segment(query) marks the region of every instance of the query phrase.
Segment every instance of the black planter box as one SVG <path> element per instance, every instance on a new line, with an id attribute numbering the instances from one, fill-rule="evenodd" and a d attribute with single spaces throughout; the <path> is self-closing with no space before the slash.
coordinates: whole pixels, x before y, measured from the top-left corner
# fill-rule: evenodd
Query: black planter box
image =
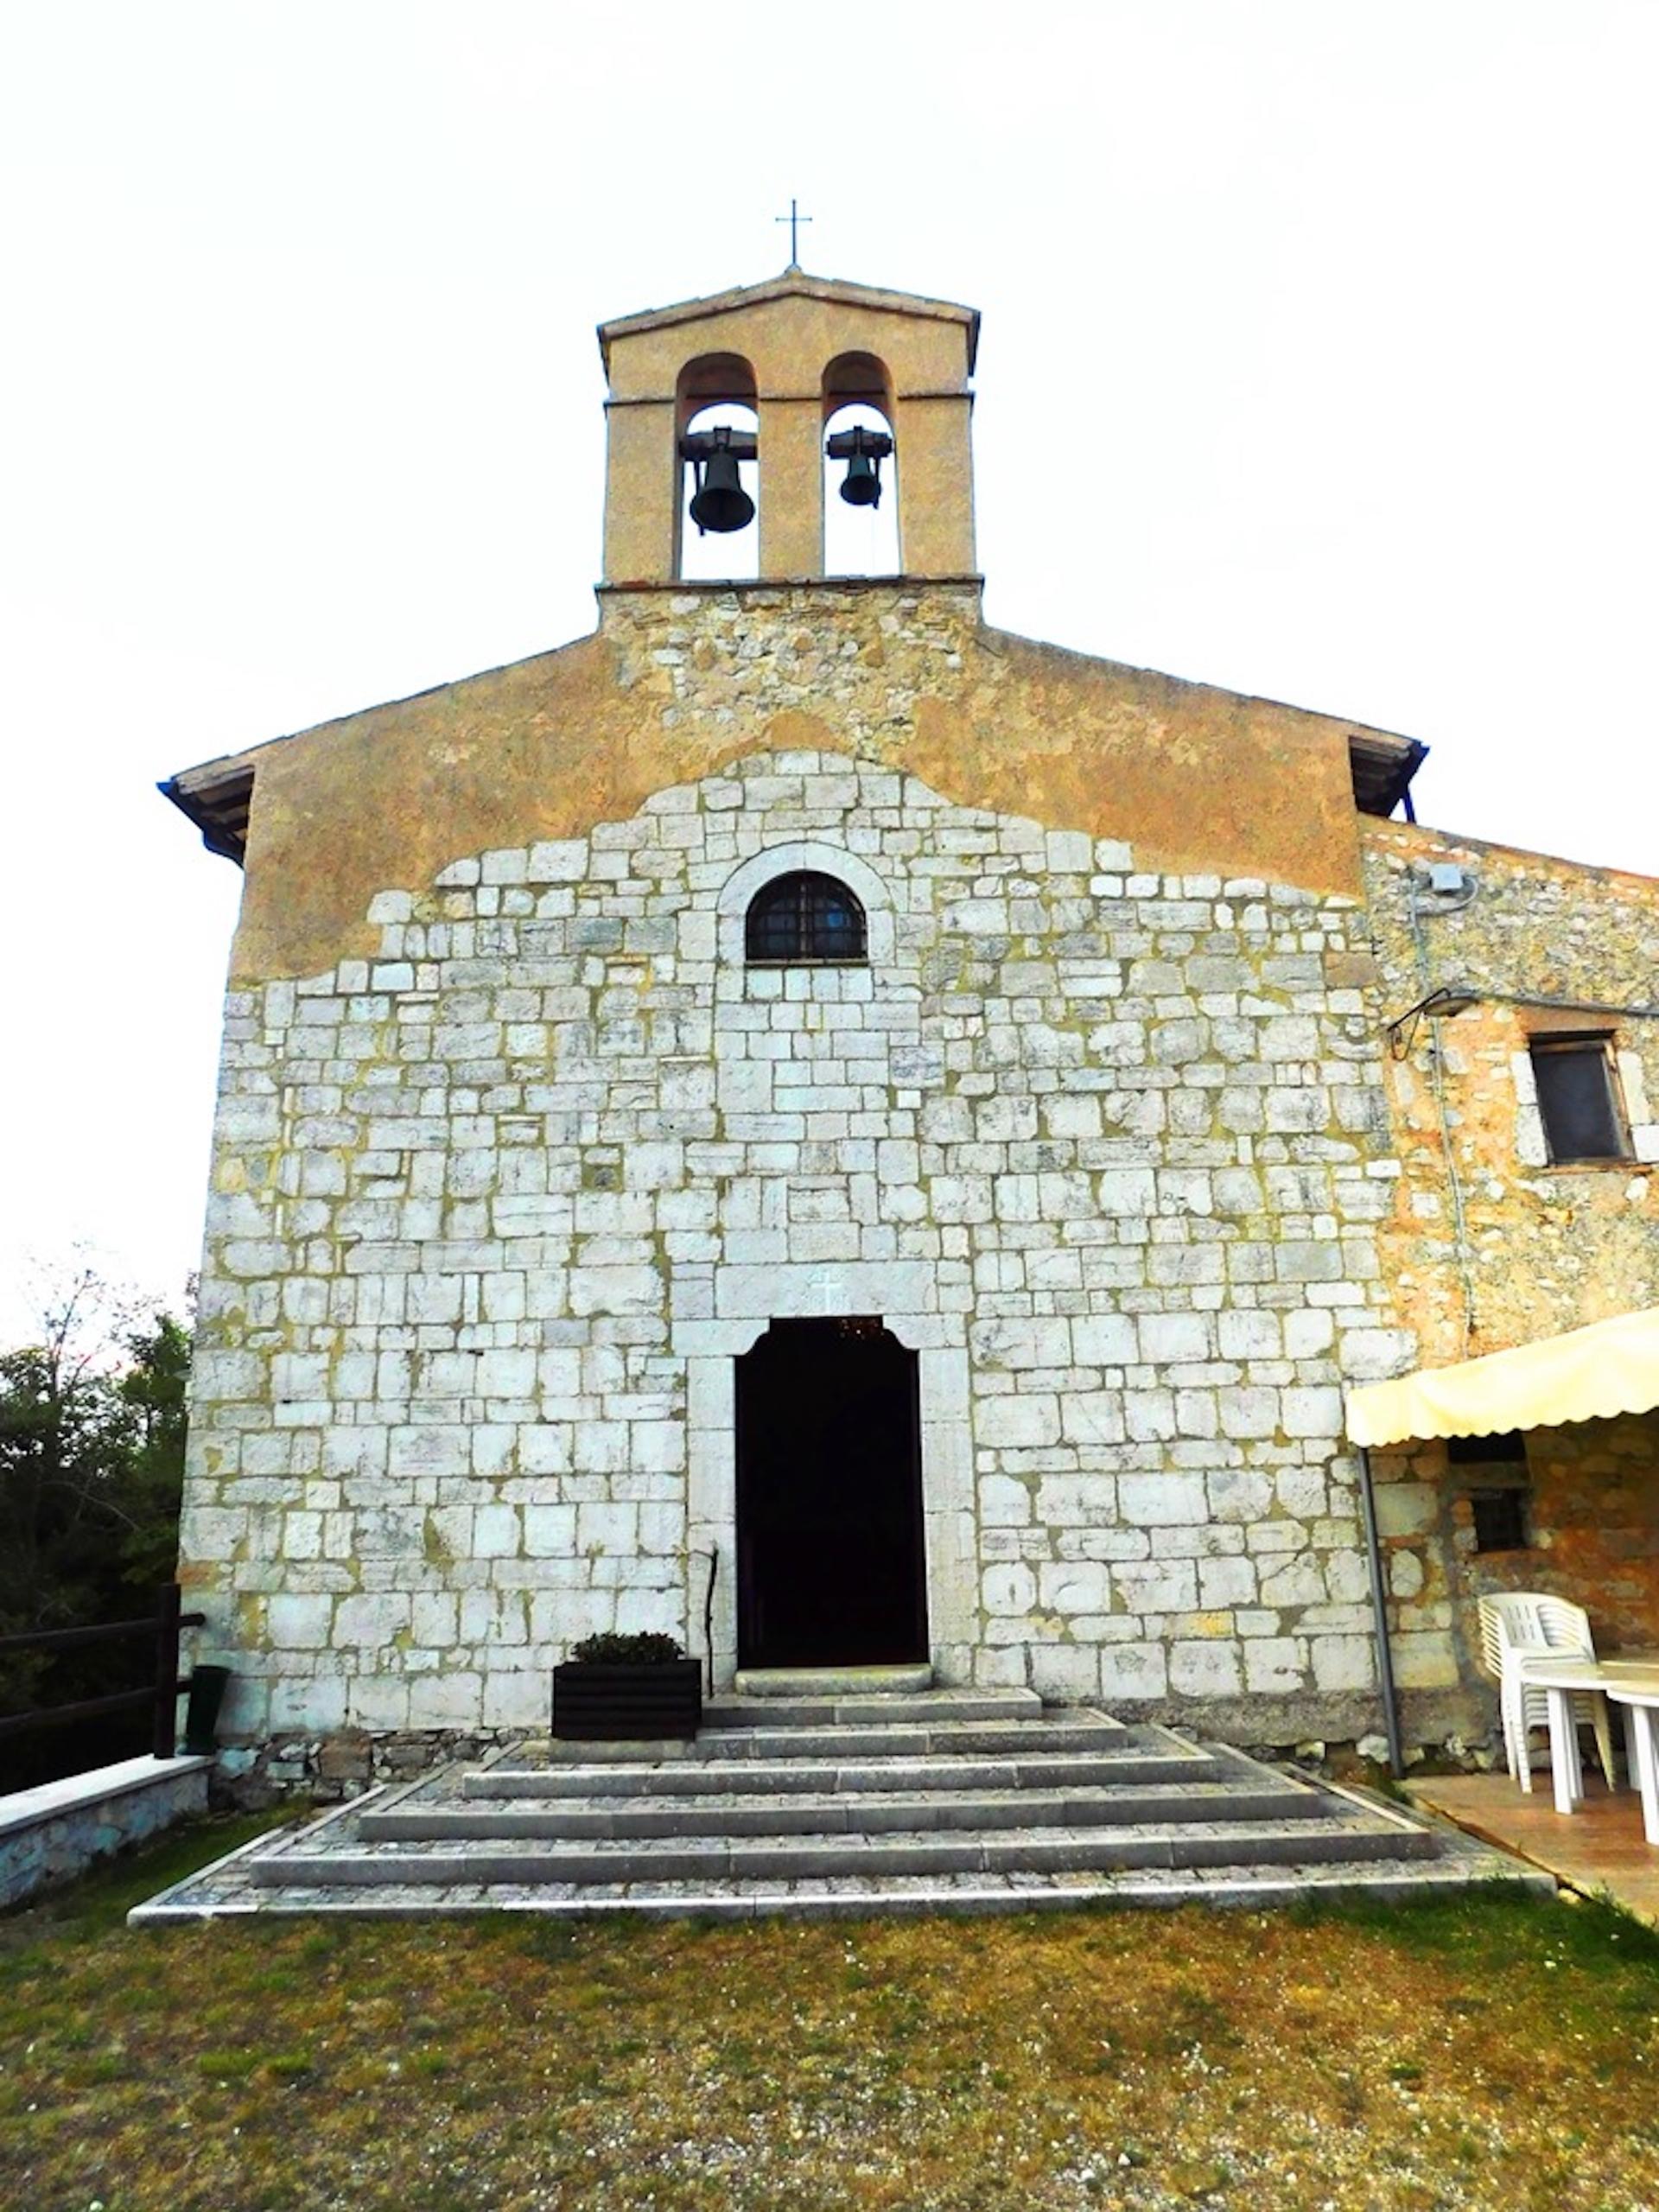
<path id="1" fill-rule="evenodd" d="M 656 1664 L 566 1662 L 553 1669 L 552 1734 L 556 1738 L 586 1740 L 686 1738 L 696 1735 L 702 1721 L 702 1661 L 687 1659 Z"/>

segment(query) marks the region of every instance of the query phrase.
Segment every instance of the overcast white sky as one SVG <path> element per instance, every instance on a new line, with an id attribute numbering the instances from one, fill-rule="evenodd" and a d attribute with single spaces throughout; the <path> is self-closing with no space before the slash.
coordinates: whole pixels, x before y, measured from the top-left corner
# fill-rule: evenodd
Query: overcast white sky
<path id="1" fill-rule="evenodd" d="M 13 0 L 0 24 L 0 399 L 7 435 L 1 526 L 0 1343 L 16 1338 L 25 1255 L 52 1262 L 82 1241 L 137 1287 L 175 1295 L 197 1252 L 222 982 L 239 882 L 152 787 L 196 760 L 556 645 L 592 626 L 602 471 L 597 321 L 767 276 L 787 258 L 773 216 L 799 195 L 808 269 L 969 302 L 984 311 L 977 421 L 980 549 L 992 621 L 1085 650 L 1348 715 L 1429 741 L 1417 794 L 1424 819 L 1497 839 L 1659 873 L 1659 774 L 1650 675 L 1659 484 L 1655 287 L 1659 6 L 1627 0 L 1096 0 L 1090 7 L 900 0 L 880 11 L 591 3 Z"/>

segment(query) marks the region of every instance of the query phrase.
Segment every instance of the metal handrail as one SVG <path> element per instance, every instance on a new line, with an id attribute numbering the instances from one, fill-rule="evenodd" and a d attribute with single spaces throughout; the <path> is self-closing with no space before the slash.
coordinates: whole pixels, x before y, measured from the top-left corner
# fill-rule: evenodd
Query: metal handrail
<path id="1" fill-rule="evenodd" d="M 714 1670 L 713 1621 L 714 1599 L 720 1555 L 718 1545 L 711 1547 L 709 1555 L 709 1568 L 704 1599 L 703 1618 L 705 1645 L 705 1665 L 707 1693 L 711 1699 L 715 1690 Z"/>
<path id="2" fill-rule="evenodd" d="M 63 1649 L 148 1631 L 156 1637 L 155 1668 L 150 1682 L 143 1688 L 115 1693 L 0 1717 L 0 1739 L 20 1734 L 36 1727 L 54 1726 L 149 1705 L 153 1706 L 152 1753 L 159 1760 L 177 1756 L 176 1699 L 192 1687 L 188 1680 L 180 1680 L 180 1633 L 183 1628 L 202 1625 L 207 1616 L 200 1612 L 183 1613 L 178 1585 L 170 1583 L 157 1589 L 157 1613 L 143 1618 L 75 1628 L 22 1632 L 0 1637 L 0 1655 L 29 1649 Z"/>

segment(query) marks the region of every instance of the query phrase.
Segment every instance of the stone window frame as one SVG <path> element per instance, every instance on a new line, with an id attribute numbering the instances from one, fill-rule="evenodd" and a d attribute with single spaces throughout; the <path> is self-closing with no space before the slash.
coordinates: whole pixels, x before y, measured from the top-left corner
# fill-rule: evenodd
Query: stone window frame
<path id="1" fill-rule="evenodd" d="M 805 873 L 828 875 L 842 883 L 861 905 L 866 920 L 865 952 L 861 959 L 842 964 L 817 961 L 783 963 L 817 969 L 843 964 L 863 969 L 891 967 L 896 947 L 895 918 L 891 893 L 883 878 L 866 861 L 843 848 L 817 841 L 798 841 L 767 848 L 739 864 L 726 879 L 717 899 L 717 954 L 722 966 L 747 967 L 746 926 L 749 906 L 760 892 L 781 876 Z"/>
<path id="2" fill-rule="evenodd" d="M 971 1414 L 972 1381 L 965 1314 L 939 1311 L 937 1271 L 931 1261 L 817 1262 L 717 1266 L 707 1298 L 688 1302 L 713 1309 L 677 1313 L 671 1322 L 671 1353 L 685 1363 L 686 1390 L 688 1579 L 701 1638 L 701 1611 L 711 1551 L 720 1555 L 712 1592 L 713 1660 L 716 1688 L 729 1688 L 736 1669 L 735 1363 L 776 1319 L 816 1318 L 847 1313 L 879 1314 L 885 1327 L 918 1357 L 925 1559 L 931 1656 L 942 1681 L 966 1681 L 979 1638 L 978 1541 Z"/>
<path id="3" fill-rule="evenodd" d="M 1522 1167 L 1548 1170 L 1555 1174 L 1648 1172 L 1659 1161 L 1659 1123 L 1654 1121 L 1648 1104 L 1645 1068 L 1641 1056 L 1624 1044 L 1616 1027 L 1585 1031 L 1581 1019 L 1573 1027 L 1541 1020 L 1530 1023 L 1523 1048 L 1510 1054 L 1510 1065 L 1517 1101 L 1516 1154 Z M 1584 1160 L 1554 1159 L 1546 1132 L 1535 1077 L 1532 1047 L 1558 1039 L 1584 1041 L 1592 1037 L 1602 1041 L 1606 1052 L 1614 1109 L 1627 1148 L 1620 1155 Z"/>
<path id="4" fill-rule="evenodd" d="M 1619 1079 L 1616 1033 L 1608 1029 L 1562 1031 L 1541 1030 L 1529 1036 L 1526 1046 L 1534 1095 L 1546 1154 L 1546 1164 L 1552 1166 L 1623 1166 L 1633 1159 L 1630 1120 Z M 1590 1061 L 1600 1069 L 1608 1119 L 1616 1141 L 1617 1149 L 1592 1153 L 1558 1150 L 1558 1132 L 1552 1129 L 1547 1088 L 1539 1082 L 1540 1061 L 1569 1057 Z"/>

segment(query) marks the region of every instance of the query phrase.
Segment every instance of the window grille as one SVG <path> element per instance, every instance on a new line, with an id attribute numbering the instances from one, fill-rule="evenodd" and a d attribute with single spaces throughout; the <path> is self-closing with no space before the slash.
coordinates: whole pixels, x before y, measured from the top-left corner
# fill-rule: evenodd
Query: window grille
<path id="1" fill-rule="evenodd" d="M 1482 1553 L 1529 1548 L 1529 1540 L 1526 1522 L 1526 1498 L 1522 1489 L 1512 1487 L 1471 1491 L 1470 1497 L 1474 1526 L 1476 1551 Z"/>
<path id="2" fill-rule="evenodd" d="M 1552 1164 L 1623 1160 L 1630 1156 L 1607 1035 L 1534 1038 L 1529 1046 L 1541 1116 Z"/>
<path id="3" fill-rule="evenodd" d="M 858 899 L 842 884 L 826 874 L 805 872 L 778 877 L 761 889 L 747 909 L 745 938 L 747 960 L 762 963 L 861 963 L 868 958 L 865 914 Z"/>

